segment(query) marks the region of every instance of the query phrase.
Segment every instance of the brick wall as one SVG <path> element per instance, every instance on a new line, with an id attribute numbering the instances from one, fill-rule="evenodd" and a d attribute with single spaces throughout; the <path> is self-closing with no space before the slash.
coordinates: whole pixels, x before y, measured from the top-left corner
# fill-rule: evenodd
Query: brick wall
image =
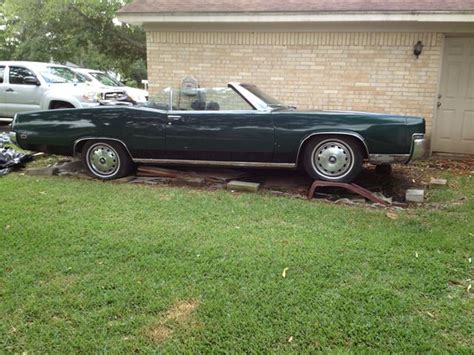
<path id="1" fill-rule="evenodd" d="M 355 32 L 351 33 L 327 32 L 159 32 L 149 31 L 147 35 L 149 81 L 152 94 L 169 86 L 178 87 L 183 76 L 191 75 L 197 78 L 201 86 L 223 86 L 229 81 L 251 82 L 288 104 L 296 105 L 300 109 L 319 109 L 369 111 L 425 116 L 430 134 L 441 62 L 443 35 L 429 32 L 410 33 Z M 420 39 L 425 46 L 422 54 L 417 60 L 413 53 L 413 46 Z"/>

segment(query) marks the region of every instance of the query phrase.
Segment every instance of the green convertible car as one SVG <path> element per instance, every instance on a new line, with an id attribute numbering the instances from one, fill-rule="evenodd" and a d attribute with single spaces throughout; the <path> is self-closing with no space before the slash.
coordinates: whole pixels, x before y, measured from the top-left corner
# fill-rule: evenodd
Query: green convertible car
<path id="1" fill-rule="evenodd" d="M 43 111 L 17 114 L 12 125 L 12 138 L 23 149 L 66 155 L 80 155 L 89 172 L 99 179 L 114 179 L 128 175 L 133 171 L 135 164 L 224 166 L 229 167 L 277 168 L 294 169 L 302 165 L 308 174 L 315 179 L 339 182 L 351 182 L 361 172 L 364 160 L 377 165 L 396 163 L 407 163 L 424 155 L 424 143 L 425 123 L 424 118 L 359 112 L 314 111 L 298 111 L 281 103 L 263 92 L 254 85 L 231 83 L 225 88 L 165 90 L 142 106 L 105 106 L 96 108 Z"/>

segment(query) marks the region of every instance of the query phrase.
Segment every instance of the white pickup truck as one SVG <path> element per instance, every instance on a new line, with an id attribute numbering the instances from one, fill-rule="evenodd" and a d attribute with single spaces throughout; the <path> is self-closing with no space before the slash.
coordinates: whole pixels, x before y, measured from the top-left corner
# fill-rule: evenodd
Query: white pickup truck
<path id="1" fill-rule="evenodd" d="M 103 89 L 94 88 L 69 68 L 65 66 L 50 63 L 10 61 L 0 61 L 0 120 L 10 122 L 16 113 L 30 111 L 67 108 L 83 108 L 99 106 L 101 101 L 127 101 L 127 95 L 124 90 L 111 88 Z"/>

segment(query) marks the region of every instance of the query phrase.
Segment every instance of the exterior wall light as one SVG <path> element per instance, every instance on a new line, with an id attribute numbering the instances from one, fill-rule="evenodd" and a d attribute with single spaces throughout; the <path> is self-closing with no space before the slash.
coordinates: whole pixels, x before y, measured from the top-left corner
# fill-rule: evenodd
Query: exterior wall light
<path id="1" fill-rule="evenodd" d="M 417 60 L 419 56 L 422 52 L 424 46 L 422 42 L 423 41 L 419 41 L 415 44 L 414 48 L 414 52 L 413 52 L 414 54 L 417 58 Z"/>

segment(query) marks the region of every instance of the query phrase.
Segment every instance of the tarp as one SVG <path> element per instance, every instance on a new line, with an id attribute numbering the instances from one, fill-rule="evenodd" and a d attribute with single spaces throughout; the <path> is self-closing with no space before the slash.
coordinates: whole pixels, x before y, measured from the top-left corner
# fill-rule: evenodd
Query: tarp
<path id="1" fill-rule="evenodd" d="M 10 137 L 9 137 L 8 133 L 2 132 L 0 132 L 0 148 L 5 144 L 11 143 Z"/>
<path id="2" fill-rule="evenodd" d="M 6 175 L 14 168 L 22 165 L 28 161 L 32 159 L 31 155 L 19 152 L 14 149 L 10 147 L 4 147 L 4 144 L 12 143 L 11 142 L 7 133 L 0 133 L 0 176 Z"/>

